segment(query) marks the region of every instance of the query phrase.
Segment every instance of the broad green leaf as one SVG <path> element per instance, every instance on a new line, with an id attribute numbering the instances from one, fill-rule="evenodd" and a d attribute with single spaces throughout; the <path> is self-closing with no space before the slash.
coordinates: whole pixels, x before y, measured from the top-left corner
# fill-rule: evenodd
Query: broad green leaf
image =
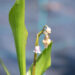
<path id="1" fill-rule="evenodd" d="M 48 46 L 49 47 L 45 49 L 40 55 L 37 59 L 36 66 L 36 71 L 35 75 L 43 75 L 43 74 L 51 65 L 51 53 L 52 41 L 51 44 Z M 27 75 L 32 75 L 32 69 L 33 65 L 32 65 L 27 73 Z"/>
<path id="2" fill-rule="evenodd" d="M 1 59 L 0 60 L 0 64 L 1 64 L 3 68 L 6 73 L 6 75 L 10 75 L 9 71 L 8 70 Z"/>
<path id="3" fill-rule="evenodd" d="M 11 9 L 9 13 L 9 21 L 13 34 L 15 42 L 16 50 L 18 61 L 20 73 L 20 75 L 26 75 L 26 63 L 25 59 L 26 61 L 25 54 L 25 50 L 26 44 L 28 33 L 25 26 L 25 0 L 16 0 L 15 4 L 14 5 Z"/>

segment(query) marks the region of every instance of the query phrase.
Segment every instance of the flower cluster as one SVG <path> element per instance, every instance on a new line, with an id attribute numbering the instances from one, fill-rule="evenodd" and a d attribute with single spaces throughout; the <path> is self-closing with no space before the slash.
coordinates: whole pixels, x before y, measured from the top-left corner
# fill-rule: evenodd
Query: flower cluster
<path id="1" fill-rule="evenodd" d="M 44 29 L 43 35 L 44 33 L 45 36 L 43 42 L 45 48 L 47 48 L 50 43 L 51 43 L 51 40 L 49 35 L 51 32 L 51 28 L 46 25 Z"/>
<path id="2" fill-rule="evenodd" d="M 46 25 L 45 25 L 43 29 L 43 33 L 45 36 L 43 40 L 44 47 L 47 48 L 48 46 L 51 42 L 50 36 L 49 35 L 51 32 L 51 28 Z M 35 45 L 35 50 L 33 52 L 37 53 L 41 53 L 40 48 L 40 46 L 38 44 L 36 47 Z"/>

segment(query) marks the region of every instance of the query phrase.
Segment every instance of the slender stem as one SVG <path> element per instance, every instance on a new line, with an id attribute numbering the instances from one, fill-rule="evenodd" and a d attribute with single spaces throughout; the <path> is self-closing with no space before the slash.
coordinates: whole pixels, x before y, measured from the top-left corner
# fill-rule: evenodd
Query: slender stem
<path id="1" fill-rule="evenodd" d="M 36 68 L 36 64 L 37 54 L 35 52 L 34 57 L 34 62 L 33 60 L 34 64 L 33 62 L 33 68 L 32 75 L 35 75 Z"/>
<path id="2" fill-rule="evenodd" d="M 34 59 L 33 64 L 32 75 L 35 75 L 36 69 L 36 63 L 37 57 L 37 53 L 34 53 Z M 40 31 L 37 35 L 35 45 L 36 46 L 40 45 L 39 44 L 39 39 L 40 35 L 44 32 L 42 31 L 44 30 Z"/>
<path id="3" fill-rule="evenodd" d="M 0 63 L 2 66 L 7 75 L 11 75 L 10 74 L 8 70 L 1 59 L 0 58 Z"/>
<path id="4" fill-rule="evenodd" d="M 39 44 L 39 38 L 40 36 L 43 32 L 43 30 L 41 31 L 37 34 L 35 45 L 36 46 L 40 45 Z"/>

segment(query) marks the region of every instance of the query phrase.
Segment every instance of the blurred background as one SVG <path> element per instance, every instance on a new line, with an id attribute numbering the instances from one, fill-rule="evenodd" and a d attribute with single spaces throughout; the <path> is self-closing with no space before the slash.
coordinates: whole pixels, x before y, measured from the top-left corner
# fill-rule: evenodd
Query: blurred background
<path id="1" fill-rule="evenodd" d="M 33 60 L 33 55 L 34 45 L 36 37 L 37 32 L 39 32 L 46 23 L 52 30 L 52 34 L 50 35 L 52 40 L 53 40 L 52 53 L 51 55 L 52 59 L 52 64 L 50 68 L 45 72 L 45 75 L 75 75 L 75 0 L 26 0 L 25 15 L 25 21 L 26 27 L 29 33 L 27 44 L 26 52 L 27 68 L 28 71 L 30 65 L 32 64 Z M 14 43 L 14 41 L 11 29 L 9 23 L 8 19 L 8 15 L 9 11 L 13 5 L 15 1 L 16 0 L 0 0 L 0 57 L 3 61 L 6 66 L 11 74 L 12 75 L 19 75 L 18 63 L 17 62 L 16 51 Z M 0 75 L 6 75 L 6 74 L 3 69 L 1 65 L 0 66 Z M 41 44 L 40 42 L 41 47 L 41 51 L 43 49 L 42 42 Z M 39 41 L 41 42 L 41 40 Z"/>

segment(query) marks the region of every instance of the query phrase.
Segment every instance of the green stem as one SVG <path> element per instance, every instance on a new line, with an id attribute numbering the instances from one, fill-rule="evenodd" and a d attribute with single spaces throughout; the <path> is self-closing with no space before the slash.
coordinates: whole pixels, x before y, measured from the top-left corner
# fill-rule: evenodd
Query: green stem
<path id="1" fill-rule="evenodd" d="M 0 58 L 0 63 L 2 66 L 7 75 L 11 75 L 10 74 L 8 70 L 1 59 Z"/>
<path id="2" fill-rule="evenodd" d="M 34 60 L 33 67 L 32 75 L 35 75 L 36 68 L 36 64 L 37 54 L 35 52 L 34 56 Z"/>
<path id="3" fill-rule="evenodd" d="M 36 69 L 36 63 L 37 57 L 37 53 L 34 53 L 34 57 L 33 66 L 32 75 L 35 75 Z M 39 38 L 40 36 L 43 32 L 43 30 L 41 31 L 37 34 L 35 45 L 36 46 L 40 45 L 39 44 Z"/>
<path id="4" fill-rule="evenodd" d="M 43 32 L 43 30 L 41 31 L 37 34 L 35 45 L 36 46 L 40 45 L 39 44 L 39 38 L 40 36 Z"/>

